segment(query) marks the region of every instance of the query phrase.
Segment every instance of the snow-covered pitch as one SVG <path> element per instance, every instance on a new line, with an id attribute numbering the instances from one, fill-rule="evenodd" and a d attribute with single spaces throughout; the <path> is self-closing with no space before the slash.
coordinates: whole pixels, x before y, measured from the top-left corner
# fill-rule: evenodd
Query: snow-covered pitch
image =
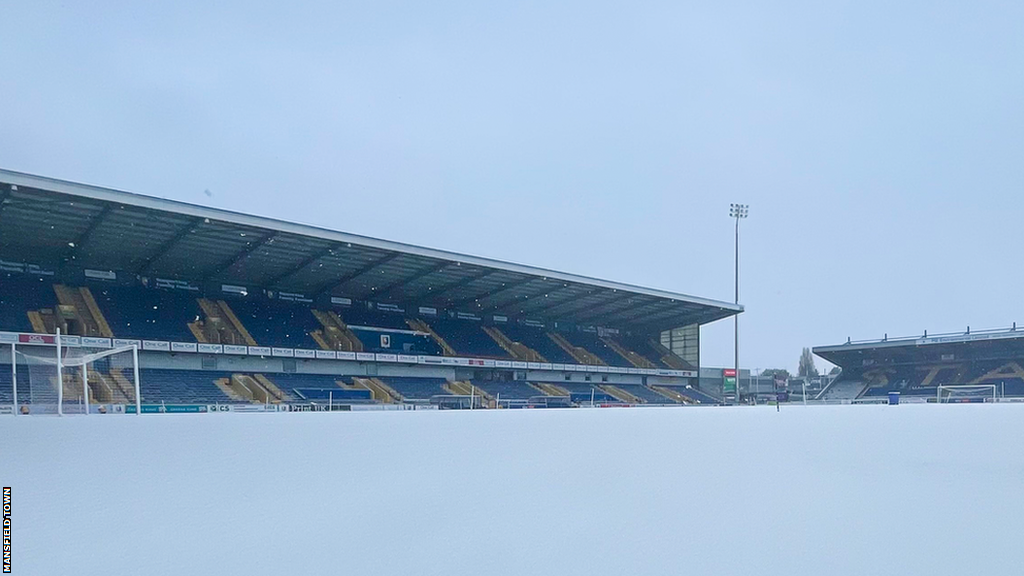
<path id="1" fill-rule="evenodd" d="M 1024 574 L 1024 404 L 871 406 L 698 408 L 338 413 L 229 414 L 0 418 L 0 483 L 13 487 L 13 573 L 26 575 L 165 574 L 579 575 L 690 574 L 727 575 L 947 575 Z"/>

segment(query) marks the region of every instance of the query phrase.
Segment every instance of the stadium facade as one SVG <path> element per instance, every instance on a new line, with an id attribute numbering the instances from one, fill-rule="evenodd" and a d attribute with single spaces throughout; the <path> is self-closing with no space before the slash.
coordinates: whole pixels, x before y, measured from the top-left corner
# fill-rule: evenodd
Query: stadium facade
<path id="1" fill-rule="evenodd" d="M 12 404 L 13 383 L 18 382 L 18 404 L 31 401 L 30 388 L 45 386 L 45 378 L 31 376 L 31 365 L 18 372 L 18 348 L 53 346 L 59 329 L 65 346 L 91 350 L 138 346 L 142 402 L 153 404 L 313 404 L 328 399 L 341 403 L 467 405 L 540 406 L 586 402 L 683 404 L 719 402 L 700 390 L 700 326 L 742 312 L 740 305 L 336 231 L 0 169 L 0 344 L 0 404 Z M 131 395 L 125 374 L 107 362 L 62 377 L 63 399 L 113 405 Z"/>
<path id="2" fill-rule="evenodd" d="M 1024 397 L 1024 331 L 1014 326 L 1004 329 L 937 334 L 863 341 L 849 341 L 844 344 L 814 347 L 815 354 L 841 367 L 841 375 L 821 392 L 819 399 L 858 402 L 884 401 L 890 392 L 899 392 L 903 399 L 939 400 L 943 390 L 958 392 L 957 398 L 963 401 L 979 401 L 994 397 Z"/>

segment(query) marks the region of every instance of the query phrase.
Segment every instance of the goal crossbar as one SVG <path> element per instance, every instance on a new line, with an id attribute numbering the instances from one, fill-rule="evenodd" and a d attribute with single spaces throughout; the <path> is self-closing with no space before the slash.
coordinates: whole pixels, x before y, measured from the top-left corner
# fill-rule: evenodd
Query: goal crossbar
<path id="1" fill-rule="evenodd" d="M 936 401 L 942 403 L 945 399 L 954 398 L 960 398 L 974 396 L 978 396 L 991 397 L 994 402 L 998 396 L 998 387 L 994 384 L 966 384 L 964 385 L 938 385 L 937 390 Z"/>
<path id="2" fill-rule="evenodd" d="M 133 352 L 138 349 L 134 345 L 130 345 L 77 355 L 72 353 L 81 349 L 66 347 L 62 348 L 66 355 L 60 359 L 59 364 L 63 367 L 79 367 L 90 364 L 103 358 L 126 352 Z M 40 364 L 58 365 L 58 359 L 40 355 L 38 356 L 33 356 L 33 361 Z"/>

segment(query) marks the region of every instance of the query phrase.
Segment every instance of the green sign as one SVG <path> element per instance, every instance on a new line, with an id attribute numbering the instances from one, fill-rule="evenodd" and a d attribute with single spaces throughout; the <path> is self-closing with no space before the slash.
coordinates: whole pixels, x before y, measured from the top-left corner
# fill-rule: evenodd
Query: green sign
<path id="1" fill-rule="evenodd" d="M 723 387 L 723 394 L 736 394 L 736 377 L 725 377 Z"/>

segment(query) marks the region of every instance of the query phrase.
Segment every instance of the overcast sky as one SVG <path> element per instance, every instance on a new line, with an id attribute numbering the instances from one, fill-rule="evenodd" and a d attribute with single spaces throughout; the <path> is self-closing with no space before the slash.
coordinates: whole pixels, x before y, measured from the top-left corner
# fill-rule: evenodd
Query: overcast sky
<path id="1" fill-rule="evenodd" d="M 0 4 L 0 167 L 62 178 L 729 301 L 733 298 L 733 228 L 728 203 L 745 202 L 752 207 L 741 231 L 741 363 L 752 368 L 795 367 L 801 347 L 883 336 L 997 327 L 1023 320 L 1024 262 L 1024 4 L 1017 2 L 778 2 L 774 3 L 418 2 L 59 2 L 9 0 Z M 732 322 L 724 320 L 703 328 L 703 365 L 732 363 Z"/>

